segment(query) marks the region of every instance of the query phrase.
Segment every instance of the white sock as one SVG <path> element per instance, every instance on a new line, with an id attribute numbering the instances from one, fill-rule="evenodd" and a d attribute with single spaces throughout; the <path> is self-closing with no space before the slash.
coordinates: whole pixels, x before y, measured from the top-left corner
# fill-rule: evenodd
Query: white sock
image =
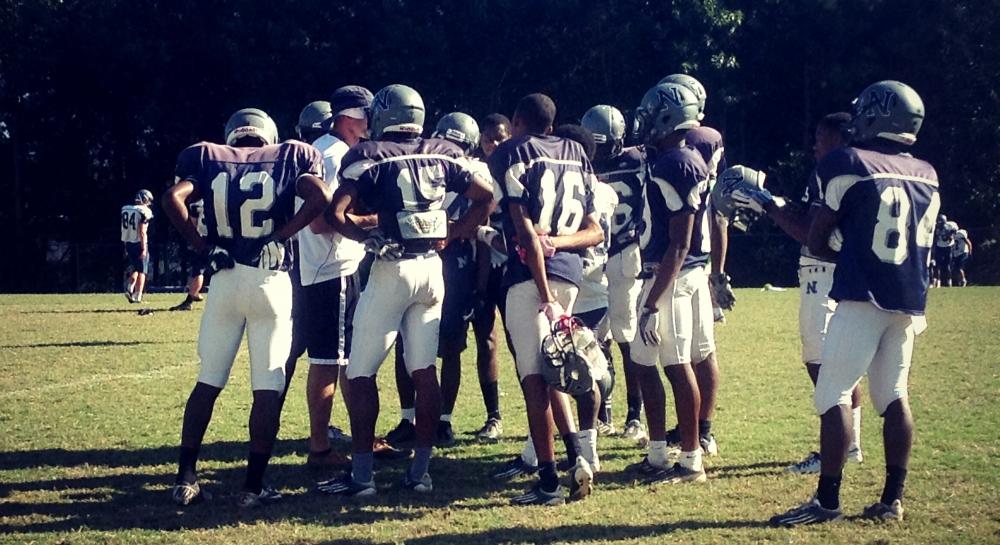
<path id="1" fill-rule="evenodd" d="M 668 462 L 667 443 L 666 441 L 650 441 L 649 446 L 648 461 L 652 464 L 659 467 L 666 467 Z"/>
<path id="2" fill-rule="evenodd" d="M 680 456 L 679 462 L 683 467 L 697 471 L 703 470 L 702 457 L 702 452 L 701 448 L 697 448 L 695 451 L 687 452 L 682 452 Z"/>
<path id="3" fill-rule="evenodd" d="M 528 465 L 533 466 L 538 466 L 538 459 L 530 434 L 526 440 L 524 448 L 521 455 L 521 459 Z"/>
<path id="4" fill-rule="evenodd" d="M 580 430 L 577 434 L 580 443 L 581 451 L 581 455 L 594 469 L 598 468 L 600 464 L 597 449 L 597 432 L 594 428 L 587 430 Z"/>
<path id="5" fill-rule="evenodd" d="M 861 406 L 852 409 L 852 419 L 853 423 L 852 430 L 852 437 L 850 447 L 850 449 L 856 449 L 860 450 L 861 446 Z"/>
<path id="6" fill-rule="evenodd" d="M 440 421 L 445 422 L 451 422 L 451 414 L 442 414 L 440 417 Z"/>
<path id="7" fill-rule="evenodd" d="M 401 410 L 402 418 L 407 421 L 411 423 L 415 423 L 415 408 L 405 408 Z"/>

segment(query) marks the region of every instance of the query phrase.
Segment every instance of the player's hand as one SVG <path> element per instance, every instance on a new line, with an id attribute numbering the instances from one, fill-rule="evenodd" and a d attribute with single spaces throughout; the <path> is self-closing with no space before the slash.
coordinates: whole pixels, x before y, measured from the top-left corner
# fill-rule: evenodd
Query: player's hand
<path id="1" fill-rule="evenodd" d="M 556 249 L 549 236 L 547 235 L 538 235 L 539 242 L 541 247 L 543 256 L 547 258 L 553 256 L 556 251 Z"/>
<path id="2" fill-rule="evenodd" d="M 546 318 L 551 322 L 557 321 L 566 316 L 566 313 L 563 307 L 556 301 L 542 303 L 539 307 L 539 312 L 545 315 Z"/>
<path id="3" fill-rule="evenodd" d="M 401 244 L 386 237 L 380 229 L 376 228 L 369 231 L 369 235 L 364 241 L 364 245 L 366 252 L 374 254 L 378 258 L 391 261 L 400 259 L 404 255 L 404 250 Z"/>
<path id="4" fill-rule="evenodd" d="M 725 273 L 710 274 L 709 281 L 712 298 L 719 307 L 726 310 L 732 310 L 736 302 L 736 298 L 730 283 L 730 277 Z"/>
<path id="5" fill-rule="evenodd" d="M 217 246 L 210 246 L 206 255 L 206 269 L 210 275 L 225 269 L 230 269 L 235 266 L 235 262 L 226 250 Z"/>
<path id="6" fill-rule="evenodd" d="M 660 322 L 659 313 L 657 309 L 653 309 L 644 305 L 640 308 L 639 325 L 641 337 L 644 343 L 649 346 L 658 346 L 661 341 L 659 330 Z"/>
<path id="7" fill-rule="evenodd" d="M 737 206 L 749 209 L 759 214 L 764 214 L 767 206 L 773 203 L 775 199 L 771 193 L 765 189 L 756 189 L 748 184 L 734 190 L 730 195 L 733 201 Z"/>
<path id="8" fill-rule="evenodd" d="M 280 269 L 284 262 L 285 254 L 285 247 L 283 243 L 273 239 L 269 239 L 263 246 L 258 257 L 257 264 L 258 269 L 276 271 Z"/>

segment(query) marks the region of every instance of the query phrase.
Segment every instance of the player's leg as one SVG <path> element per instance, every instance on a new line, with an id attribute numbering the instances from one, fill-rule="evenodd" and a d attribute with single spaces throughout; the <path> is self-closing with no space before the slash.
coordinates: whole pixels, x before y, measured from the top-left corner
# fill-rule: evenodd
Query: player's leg
<path id="1" fill-rule="evenodd" d="M 914 321 L 923 319 L 897 315 L 891 317 L 892 323 L 883 336 L 869 372 L 869 385 L 874 406 L 883 418 L 883 435 L 886 465 L 885 485 L 879 501 L 865 509 L 865 516 L 880 519 L 900 519 L 903 513 L 902 502 L 914 432 L 914 425 L 908 401 L 908 377 L 912 359 L 913 342 L 917 331 Z"/>
<path id="2" fill-rule="evenodd" d="M 254 507 L 280 499 L 280 495 L 271 489 L 265 489 L 263 478 L 272 453 L 280 422 L 281 396 L 286 384 L 285 363 L 290 352 L 292 339 L 292 290 L 291 279 L 287 273 L 245 268 L 241 269 L 244 288 L 253 285 L 252 292 L 242 294 L 247 300 L 247 331 L 253 401 L 249 422 L 250 438 L 250 450 L 243 496 L 240 501 L 241 505 Z"/>
<path id="3" fill-rule="evenodd" d="M 461 382 L 461 354 L 465 350 L 468 328 L 473 313 L 475 273 L 474 260 L 470 244 L 457 241 L 447 248 L 442 258 L 443 279 L 445 288 L 441 310 L 438 350 L 437 354 L 441 359 L 440 382 L 442 401 L 440 421 L 438 425 L 436 446 L 452 446 L 455 441 L 451 421 Z"/>
<path id="4" fill-rule="evenodd" d="M 579 430 L 576 434 L 579 453 L 591 466 L 595 471 L 599 469 L 599 460 L 597 452 L 597 430 L 602 404 L 602 391 L 596 380 L 595 384 L 590 392 L 574 397 L 577 404 L 577 414 L 579 422 Z M 607 306 L 585 312 L 574 314 L 584 325 L 593 331 L 596 336 L 607 313 Z M 606 371 L 600 375 L 595 372 L 595 377 L 605 378 Z M 576 458 L 571 455 L 571 460 Z"/>
<path id="5" fill-rule="evenodd" d="M 140 265 L 139 271 L 136 277 L 135 287 L 133 291 L 133 299 L 137 302 L 141 302 L 144 291 L 148 273 L 150 269 L 150 260 L 148 252 L 145 257 L 139 259 Z"/>
<path id="6" fill-rule="evenodd" d="M 688 279 L 695 285 L 692 297 L 693 322 L 692 359 L 700 397 L 700 405 L 698 423 L 700 443 L 705 454 L 713 456 L 718 454 L 718 447 L 711 427 L 716 403 L 719 380 L 719 368 L 714 333 L 714 311 L 707 276 L 702 269 L 702 273 L 693 270 Z"/>
<path id="7" fill-rule="evenodd" d="M 346 458 L 332 450 L 328 430 L 331 421 L 333 402 L 342 366 L 347 365 L 347 327 L 351 277 L 339 277 L 303 287 L 302 303 L 305 308 L 305 327 L 308 347 L 309 365 L 306 386 L 306 397 L 310 423 L 309 453 L 306 464 L 313 468 L 340 467 L 347 463 Z"/>
<path id="8" fill-rule="evenodd" d="M 406 355 L 404 349 L 403 332 L 395 345 L 394 378 L 399 400 L 401 415 L 401 419 L 397 426 L 386 434 L 386 440 L 394 447 L 400 449 L 412 447 L 416 438 L 416 430 L 415 425 L 416 417 L 415 402 L 416 394 L 413 383 L 406 366 Z"/>
<path id="9" fill-rule="evenodd" d="M 477 374 L 487 415 L 487 421 L 477 434 L 478 439 L 486 441 L 495 441 L 502 435 L 502 418 L 499 401 L 497 350 L 497 342 L 498 336 L 495 328 L 497 307 L 502 291 L 500 283 L 502 269 L 498 268 L 490 271 L 490 276 L 485 290 L 479 290 L 476 295 L 485 299 L 479 303 L 472 321 L 472 326 L 476 344 L 476 356 Z"/>
<path id="10" fill-rule="evenodd" d="M 292 315 L 292 340 L 290 350 L 285 362 L 285 387 L 280 398 L 282 409 L 284 404 L 296 370 L 298 359 L 304 355 L 308 348 L 306 306 L 303 300 L 303 291 L 300 279 L 300 273 L 298 268 L 294 267 L 289 273 L 290 280 L 292 287 L 291 301 Z M 293 254 L 298 255 L 297 245 L 293 242 Z"/>
<path id="11" fill-rule="evenodd" d="M 635 338 L 637 330 L 637 306 L 642 288 L 642 282 L 636 278 L 641 268 L 637 246 L 630 246 L 614 256 L 610 256 L 607 264 L 609 315 L 611 333 L 614 340 L 618 345 L 622 356 L 627 408 L 623 436 L 636 441 L 646 441 L 646 430 L 642 427 L 641 418 L 643 399 L 639 378 L 641 371 L 632 359 L 630 344 Z"/>
<path id="12" fill-rule="evenodd" d="M 176 485 L 173 491 L 174 501 L 183 506 L 199 500 L 201 492 L 197 484 L 196 466 L 204 435 L 212 416 L 215 401 L 226 383 L 243 335 L 245 319 L 242 309 L 238 307 L 236 270 L 226 270 L 216 274 L 215 289 L 220 295 L 212 298 L 206 306 L 201 322 L 198 341 L 200 368 L 198 380 L 187 401 L 184 411 Z"/>
<path id="13" fill-rule="evenodd" d="M 629 344 L 630 355 L 635 365 L 633 369 L 637 372 L 642 401 L 644 405 L 649 439 L 649 450 L 643 461 L 629 467 L 647 474 L 668 467 L 668 452 L 666 438 L 666 397 L 659 367 L 659 347 L 645 344 L 640 335 L 636 334 Z M 670 287 L 662 298 L 659 312 L 661 323 L 668 318 L 664 302 L 670 298 Z M 639 301 L 644 300 L 654 280 L 648 278 L 644 283 Z"/>

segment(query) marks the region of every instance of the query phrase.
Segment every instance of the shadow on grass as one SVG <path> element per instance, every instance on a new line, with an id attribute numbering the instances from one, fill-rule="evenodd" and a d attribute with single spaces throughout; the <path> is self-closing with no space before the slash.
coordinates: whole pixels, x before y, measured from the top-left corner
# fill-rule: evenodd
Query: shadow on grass
<path id="1" fill-rule="evenodd" d="M 149 307 L 129 307 L 131 308 L 111 309 L 79 309 L 57 310 L 22 310 L 17 312 L 21 314 L 65 314 L 118 313 L 135 314 L 142 308 L 150 308 L 153 310 L 167 310 L 165 309 L 156 309 Z"/>
<path id="2" fill-rule="evenodd" d="M 0 349 L 51 348 L 80 348 L 101 347 L 124 346 L 134 346 L 152 344 L 196 344 L 195 340 L 189 341 L 78 341 L 54 343 L 41 343 L 14 345 L 0 345 Z"/>
<path id="3" fill-rule="evenodd" d="M 435 456 L 430 469 L 435 480 L 434 494 L 424 495 L 401 490 L 396 486 L 410 462 L 376 462 L 376 481 L 380 493 L 371 501 L 359 502 L 314 492 L 316 482 L 336 475 L 336 471 L 309 471 L 304 468 L 303 440 L 281 440 L 276 449 L 276 457 L 298 452 L 301 457 L 296 463 L 271 463 L 265 478 L 286 496 L 280 503 L 253 512 L 236 507 L 245 477 L 246 442 L 206 443 L 201 454 L 200 482 L 213 496 L 213 500 L 181 510 L 173 505 L 170 495 L 177 452 L 176 446 L 133 450 L 119 449 L 68 451 L 57 449 L 0 453 L 0 466 L 7 470 L 40 468 L 56 477 L 0 483 L 0 533 L 44 533 L 86 529 L 99 531 L 208 529 L 226 527 L 256 521 L 291 521 L 322 525 L 371 524 L 386 520 L 410 520 L 420 518 L 429 510 L 450 507 L 473 510 L 491 509 L 507 505 L 507 499 L 496 494 L 510 483 L 491 483 L 486 476 L 497 464 L 491 457 L 454 459 Z M 75 476 L 83 472 L 92 474 L 80 477 L 61 476 L 71 471 Z M 234 464 L 230 467 L 218 468 L 219 462 Z M 148 467 L 167 465 L 169 469 L 153 469 Z"/>
<path id="4" fill-rule="evenodd" d="M 769 527 L 765 521 L 732 520 L 727 521 L 689 520 L 660 524 L 630 525 L 582 524 L 566 525 L 553 528 L 528 528 L 514 527 L 466 533 L 445 533 L 406 540 L 407 545 L 426 545 L 446 543 L 452 543 L 464 545 L 471 543 L 529 543 L 546 545 L 550 544 L 598 541 L 605 542 L 663 536 L 676 531 L 686 531 L 704 529 L 727 529 L 764 528 Z M 387 542 L 347 539 L 322 542 L 322 545 L 370 545 Z"/>

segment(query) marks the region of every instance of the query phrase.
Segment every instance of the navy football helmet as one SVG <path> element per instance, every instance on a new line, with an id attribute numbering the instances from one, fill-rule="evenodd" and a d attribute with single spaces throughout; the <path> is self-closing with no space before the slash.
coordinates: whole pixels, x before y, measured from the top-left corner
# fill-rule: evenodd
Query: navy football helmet
<path id="1" fill-rule="evenodd" d="M 854 140 L 862 142 L 880 138 L 906 145 L 911 145 L 915 142 L 924 118 L 924 104 L 920 96 L 909 86 L 898 81 L 884 80 L 873 84 L 864 89 L 855 100 L 851 124 Z"/>
<path id="2" fill-rule="evenodd" d="M 304 134 L 308 136 L 310 133 L 314 133 L 318 131 L 325 131 L 329 121 L 333 114 L 330 103 L 326 101 L 314 101 L 307 105 L 301 112 L 299 116 L 296 131 L 300 139 L 304 139 Z"/>
<path id="3" fill-rule="evenodd" d="M 414 133 L 418 136 L 422 131 L 425 118 L 425 107 L 421 97 L 417 91 L 405 85 L 393 84 L 378 91 L 373 98 L 369 118 L 369 130 L 373 139 L 379 139 L 384 133 L 395 132 Z"/>
<path id="4" fill-rule="evenodd" d="M 683 85 L 692 91 L 698 99 L 699 109 L 699 120 L 703 119 L 707 98 L 707 93 L 703 85 L 695 78 L 689 75 L 677 73 L 669 75 L 663 78 L 658 82 L 659 84 L 668 83 L 675 83 Z"/>
<path id="5" fill-rule="evenodd" d="M 586 111 L 581 120 L 581 125 L 592 133 L 599 150 L 609 150 L 609 156 L 614 156 L 621 152 L 624 145 L 626 129 L 625 118 L 617 108 L 607 105 L 596 105 Z"/>
<path id="6" fill-rule="evenodd" d="M 231 145 L 244 138 L 249 137 L 257 139 L 264 145 L 270 145 L 278 143 L 278 132 L 276 124 L 264 111 L 254 108 L 246 108 L 238 111 L 231 115 L 225 126 L 225 141 L 227 145 Z"/>
<path id="7" fill-rule="evenodd" d="M 636 141 L 651 144 L 679 130 L 695 128 L 700 126 L 698 119 L 699 110 L 697 98 L 691 90 L 681 84 L 671 83 L 657 85 L 647 91 L 635 113 L 636 127 Z"/>
<path id="8" fill-rule="evenodd" d="M 480 131 L 479 126 L 473 117 L 461 112 L 453 112 L 442 117 L 438 122 L 432 137 L 446 139 L 458 145 L 466 155 L 470 155 L 479 143 Z"/>

